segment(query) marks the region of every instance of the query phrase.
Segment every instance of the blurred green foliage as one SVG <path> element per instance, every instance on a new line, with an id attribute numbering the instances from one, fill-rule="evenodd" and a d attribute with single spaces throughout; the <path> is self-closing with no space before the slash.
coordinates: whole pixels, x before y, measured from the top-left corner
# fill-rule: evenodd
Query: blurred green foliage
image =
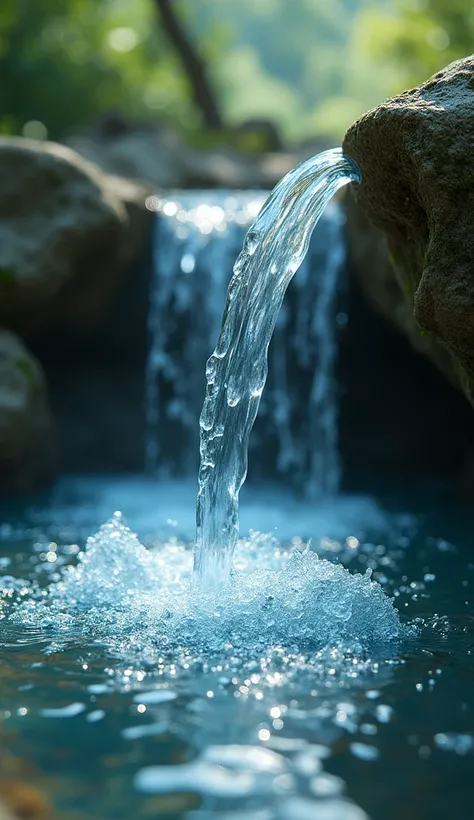
<path id="1" fill-rule="evenodd" d="M 5 133 L 20 133 L 26 122 L 39 121 L 45 125 L 49 136 L 54 139 L 60 138 L 70 129 L 90 121 L 107 111 L 119 110 L 131 117 L 152 119 L 157 112 L 178 120 L 183 117 L 196 125 L 198 118 L 190 103 L 186 80 L 181 71 L 179 62 L 157 25 L 152 0 L 0 0 L 0 130 Z"/>
<path id="2" fill-rule="evenodd" d="M 174 0 L 181 19 L 206 60 L 227 123 L 231 126 L 250 118 L 272 120 L 289 142 L 319 136 L 340 140 L 345 128 L 361 113 L 387 96 L 421 81 L 446 63 L 470 52 L 474 38 L 474 14 L 472 0 L 272 0 Z M 0 0 L 0 131 L 61 139 L 70 130 L 87 123 L 112 109 L 138 121 L 170 120 L 196 141 L 223 139 L 215 136 L 203 137 L 200 114 L 193 105 L 187 81 L 178 58 L 160 28 L 154 0 Z M 239 136 L 239 143 L 253 151 L 261 146 L 260 137 L 248 133 Z"/>
<path id="3" fill-rule="evenodd" d="M 392 81 L 386 93 L 397 93 L 404 89 L 414 86 L 451 62 L 472 53 L 474 44 L 474 5 L 472 0 L 396 0 L 383 6 L 372 3 L 361 10 L 357 21 L 363 48 L 372 54 L 374 60 L 388 68 L 392 74 Z"/>
<path id="4" fill-rule="evenodd" d="M 258 3 L 244 2 L 236 3 L 231 0 L 199 0 L 199 10 L 195 7 L 195 16 L 201 19 L 201 31 L 207 22 L 206 15 L 210 21 L 224 16 L 232 33 L 230 46 L 214 61 L 214 72 L 223 96 L 225 110 L 230 120 L 235 121 L 244 117 L 266 117 L 277 122 L 287 139 L 294 141 L 317 136 L 340 139 L 346 128 L 354 119 L 385 96 L 385 89 L 391 80 L 391 66 L 386 72 L 383 67 L 375 71 L 372 53 L 362 48 L 358 19 L 362 9 L 366 8 L 367 0 L 305 0 L 264 0 Z"/>

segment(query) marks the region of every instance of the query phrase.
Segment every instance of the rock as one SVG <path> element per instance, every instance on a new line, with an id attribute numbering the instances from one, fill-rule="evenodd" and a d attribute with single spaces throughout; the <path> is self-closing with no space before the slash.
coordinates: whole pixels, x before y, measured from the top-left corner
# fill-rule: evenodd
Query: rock
<path id="1" fill-rule="evenodd" d="M 62 287 L 85 270 L 99 277 L 113 268 L 116 262 L 122 225 L 127 219 L 124 205 L 105 188 L 100 171 L 63 146 L 18 138 L 1 137 L 0 145 L 0 324 L 23 330 L 40 322 L 45 306 L 51 302 Z"/>
<path id="2" fill-rule="evenodd" d="M 98 261 L 102 262 L 102 266 L 99 270 L 97 264 L 85 265 L 63 287 L 52 304 L 48 316 L 46 331 L 48 336 L 60 330 L 61 335 L 81 340 L 97 334 L 105 324 L 124 284 L 124 273 L 129 270 L 133 277 L 149 245 L 154 215 L 146 208 L 146 201 L 152 189 L 137 181 L 109 175 L 103 175 L 102 186 L 111 200 L 116 202 L 125 210 L 119 240 L 114 248 L 110 260 L 104 260 L 101 253 Z"/>
<path id="3" fill-rule="evenodd" d="M 358 279 L 365 295 L 379 313 L 400 332 L 405 335 L 416 350 L 431 359 L 452 383 L 456 383 L 452 365 L 452 360 L 448 351 L 427 334 L 422 334 L 413 319 L 413 303 L 401 286 L 399 278 L 386 235 L 372 224 L 360 207 L 356 204 L 353 190 L 347 188 L 343 201 L 346 218 L 346 231 L 349 262 L 351 271 Z"/>
<path id="4" fill-rule="evenodd" d="M 272 188 L 280 178 L 298 162 L 318 152 L 305 145 L 299 152 L 291 153 L 280 150 L 258 154 L 245 154 L 230 147 L 194 148 L 186 145 L 179 135 L 162 127 L 138 126 L 134 129 L 130 123 L 122 123 L 119 118 L 109 123 L 98 123 L 95 128 L 84 129 L 68 138 L 68 144 L 81 155 L 97 164 L 109 174 L 142 183 L 155 193 L 164 189 L 225 187 L 237 189 L 254 188 Z"/>
<path id="5" fill-rule="evenodd" d="M 27 334 L 40 325 L 62 323 L 75 330 L 96 325 L 107 305 L 112 299 L 123 269 L 139 254 L 151 221 L 144 205 L 148 190 L 134 183 L 112 178 L 65 146 L 17 138 L 0 137 L 0 324 Z M 72 298 L 66 298 L 59 303 L 56 299 L 72 286 Z"/>
<path id="6" fill-rule="evenodd" d="M 27 492 L 47 486 L 55 475 L 55 439 L 52 420 L 49 409 L 43 372 L 38 362 L 27 350 L 18 337 L 6 330 L 0 330 L 0 491 L 4 493 Z"/>
<path id="7" fill-rule="evenodd" d="M 364 116 L 349 129 L 344 139 L 344 151 L 358 162 L 362 172 L 362 183 L 355 192 L 357 202 L 371 222 L 387 236 L 391 259 L 372 266 L 365 276 L 366 288 L 418 348 L 423 348 L 445 371 L 449 371 L 463 388 L 470 401 L 474 403 L 474 236 L 472 230 L 474 205 L 474 56 L 453 63 L 420 86 L 391 99 Z M 398 281 L 400 294 L 396 295 L 390 280 Z M 440 346 L 449 353 L 447 358 Z"/>
<path id="8" fill-rule="evenodd" d="M 142 256 L 149 239 L 154 218 L 152 212 L 146 207 L 147 200 L 154 190 L 150 184 L 146 185 L 137 181 L 111 175 L 104 177 L 104 184 L 110 194 L 124 205 L 127 216 L 127 222 L 120 241 L 119 250 L 119 262 L 122 267 L 127 268 L 133 267 Z"/>
<path id="9" fill-rule="evenodd" d="M 141 128 L 134 130 L 129 128 L 112 134 L 101 129 L 73 135 L 68 139 L 68 143 L 76 152 L 99 166 L 104 171 L 112 175 L 141 182 L 150 188 L 153 193 L 162 188 L 176 188 L 185 187 L 187 174 L 184 164 L 184 155 L 187 150 L 180 137 L 175 133 L 162 128 L 150 129 Z"/>
<path id="10" fill-rule="evenodd" d="M 0 820 L 54 820 L 53 810 L 46 795 L 36 787 L 31 785 L 27 782 L 8 779 L 0 780 L 0 816 Z"/>
<path id="11" fill-rule="evenodd" d="M 68 142 L 77 152 L 96 163 L 110 174 L 146 184 L 155 192 L 165 189 L 228 187 L 232 188 L 259 187 L 262 181 L 258 166 L 258 159 L 243 155 L 230 148 L 208 149 L 197 149 L 186 145 L 177 133 L 159 126 L 152 128 L 138 127 L 134 130 L 130 127 L 111 131 L 100 127 L 71 136 Z"/>
<path id="12" fill-rule="evenodd" d="M 233 126 L 230 130 L 233 136 L 235 137 L 245 145 L 247 141 L 251 150 L 254 148 L 259 151 L 272 152 L 279 152 L 284 150 L 284 142 L 277 125 L 270 119 L 254 117 L 245 120 Z"/>

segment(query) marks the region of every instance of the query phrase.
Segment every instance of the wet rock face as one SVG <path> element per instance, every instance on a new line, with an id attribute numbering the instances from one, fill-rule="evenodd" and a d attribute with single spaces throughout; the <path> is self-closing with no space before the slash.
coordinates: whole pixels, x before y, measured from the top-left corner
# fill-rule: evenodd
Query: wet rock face
<path id="1" fill-rule="evenodd" d="M 122 229 L 128 218 L 124 204 L 108 186 L 101 171 L 64 146 L 15 138 L 2 137 L 0 143 L 0 323 L 15 330 L 28 331 L 46 318 L 45 310 L 60 291 L 74 279 L 103 282 L 116 274 Z"/>
<path id="2" fill-rule="evenodd" d="M 55 467 L 55 440 L 52 420 L 47 399 L 45 382 L 42 370 L 38 362 L 27 350 L 17 336 L 7 330 L 0 330 L 0 493 L 26 492 L 43 487 L 52 479 Z"/>
<path id="3" fill-rule="evenodd" d="M 453 358 L 447 350 L 429 334 L 421 332 L 413 317 L 413 299 L 403 284 L 403 271 L 399 272 L 390 249 L 386 234 L 380 229 L 375 227 L 355 201 L 354 191 L 348 188 L 343 200 L 343 205 L 346 217 L 346 235 L 350 268 L 352 273 L 357 279 L 365 296 L 379 314 L 407 338 L 413 348 L 430 359 L 454 386 L 460 386 L 453 366 Z"/>
<path id="4" fill-rule="evenodd" d="M 109 175 L 65 146 L 16 138 L 0 137 L 0 493 L 24 492 L 44 487 L 52 478 L 56 462 L 53 443 L 52 424 L 43 374 L 39 364 L 12 332 L 28 339 L 28 344 L 41 348 L 41 343 L 65 350 L 65 370 L 69 379 L 76 377 L 66 343 L 87 347 L 88 361 L 95 361 L 93 346 L 127 280 L 126 272 L 135 268 L 147 251 L 153 216 L 144 206 L 151 189 L 139 182 Z"/>
<path id="5" fill-rule="evenodd" d="M 452 64 L 418 87 L 391 99 L 364 116 L 349 129 L 344 140 L 344 151 L 357 161 L 362 171 L 363 181 L 355 192 L 357 202 L 374 225 L 383 230 L 387 237 L 395 276 L 413 311 L 414 333 L 431 337 L 425 349 L 441 344 L 452 356 L 454 374 L 470 399 L 474 403 L 474 234 L 472 227 L 474 216 L 474 55 Z M 374 267 L 372 277 L 378 277 L 378 271 Z"/>

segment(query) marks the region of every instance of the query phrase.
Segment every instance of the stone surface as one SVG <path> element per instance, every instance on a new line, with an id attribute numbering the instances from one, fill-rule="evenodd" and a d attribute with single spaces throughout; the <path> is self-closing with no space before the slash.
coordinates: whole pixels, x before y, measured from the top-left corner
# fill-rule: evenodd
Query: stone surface
<path id="1" fill-rule="evenodd" d="M 152 222 L 144 205 L 149 189 L 137 183 L 110 177 L 65 146 L 17 138 L 0 137 L 0 324 L 25 334 L 44 324 L 63 323 L 73 331 L 97 325 L 114 294 L 123 269 L 138 257 Z"/>
<path id="2" fill-rule="evenodd" d="M 116 265 L 121 229 L 127 217 L 124 205 L 105 188 L 101 172 L 64 146 L 16 138 L 1 137 L 0 143 L 0 323 L 14 329 L 27 329 L 41 321 L 44 311 L 64 285 L 85 272 L 98 277 Z"/>
<path id="3" fill-rule="evenodd" d="M 364 116 L 349 129 L 344 140 L 344 151 L 358 162 L 364 179 L 355 194 L 357 201 L 373 225 L 383 231 L 387 237 L 391 261 L 386 258 L 365 273 L 365 287 L 418 348 L 422 348 L 461 385 L 470 400 L 474 402 L 474 236 L 472 230 L 474 207 L 474 56 L 452 64 L 418 87 L 391 99 Z M 390 267 L 400 289 L 401 296 L 396 295 L 391 280 Z M 439 347 L 448 352 L 450 361 Z M 378 254 L 386 252 L 379 247 Z"/>
<path id="4" fill-rule="evenodd" d="M 177 133 L 161 127 L 123 125 L 119 128 L 91 127 L 71 136 L 67 142 L 76 152 L 100 166 L 108 174 L 140 182 L 151 188 L 155 192 L 163 189 L 186 188 L 211 188 L 220 187 L 240 189 L 253 188 L 272 188 L 280 178 L 299 162 L 328 147 L 325 143 L 311 143 L 292 153 L 280 149 L 260 154 L 246 154 L 229 147 L 194 148 L 186 144 Z"/>
<path id="5" fill-rule="evenodd" d="M 94 129 L 72 135 L 67 143 L 80 155 L 98 165 L 104 171 L 112 175 L 138 181 L 151 186 L 153 192 L 158 188 L 172 188 L 185 186 L 185 176 L 184 157 L 185 147 L 177 134 L 163 129 L 154 129 L 142 127 L 136 130 L 128 129 L 115 134 Z"/>
<path id="6" fill-rule="evenodd" d="M 27 350 L 18 337 L 6 330 L 0 330 L 0 493 L 26 492 L 46 486 L 53 478 L 55 467 L 55 437 L 47 398 L 45 381 L 41 367 L 37 361 Z"/>
<path id="7" fill-rule="evenodd" d="M 112 314 L 123 287 L 129 279 L 135 280 L 138 269 L 149 247 L 154 215 L 146 208 L 146 201 L 152 190 L 141 182 L 105 174 L 102 179 L 102 185 L 108 196 L 124 210 L 118 242 L 110 251 L 110 256 L 106 260 L 101 252 L 95 264 L 85 264 L 62 288 L 46 313 L 47 319 L 43 328 L 43 335 L 50 335 L 76 338 L 80 341 L 90 337 L 95 341 Z"/>
<path id="8" fill-rule="evenodd" d="M 413 318 L 413 302 L 400 285 L 400 277 L 394 262 L 386 235 L 372 224 L 363 211 L 355 202 L 354 191 L 348 188 L 344 197 L 344 208 L 346 216 L 346 229 L 348 256 L 351 272 L 357 277 L 364 293 L 375 308 L 389 323 L 406 337 L 415 350 L 431 359 L 453 384 L 457 383 L 453 368 L 452 358 L 448 351 L 429 335 L 422 333 Z"/>

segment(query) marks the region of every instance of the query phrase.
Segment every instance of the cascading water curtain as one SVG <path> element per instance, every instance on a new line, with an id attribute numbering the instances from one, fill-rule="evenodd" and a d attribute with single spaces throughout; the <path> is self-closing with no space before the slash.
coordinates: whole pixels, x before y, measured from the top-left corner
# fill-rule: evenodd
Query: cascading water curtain
<path id="1" fill-rule="evenodd" d="M 146 469 L 149 474 L 165 477 L 176 475 L 194 475 L 198 465 L 198 421 L 205 389 L 204 365 L 219 335 L 225 296 L 233 265 L 249 225 L 257 215 L 268 193 L 260 191 L 180 191 L 161 198 L 153 197 L 149 204 L 157 213 L 154 230 L 154 270 L 150 294 L 149 323 L 150 345 L 147 366 L 147 399 Z M 255 471 L 263 479 L 275 479 L 275 475 L 311 498 L 337 495 L 340 474 L 337 434 L 337 394 L 335 376 L 338 326 L 345 317 L 338 310 L 338 296 L 344 281 L 343 213 L 338 205 L 332 202 L 323 215 L 304 262 L 293 281 L 279 315 L 270 349 L 269 377 L 250 444 Z"/>

